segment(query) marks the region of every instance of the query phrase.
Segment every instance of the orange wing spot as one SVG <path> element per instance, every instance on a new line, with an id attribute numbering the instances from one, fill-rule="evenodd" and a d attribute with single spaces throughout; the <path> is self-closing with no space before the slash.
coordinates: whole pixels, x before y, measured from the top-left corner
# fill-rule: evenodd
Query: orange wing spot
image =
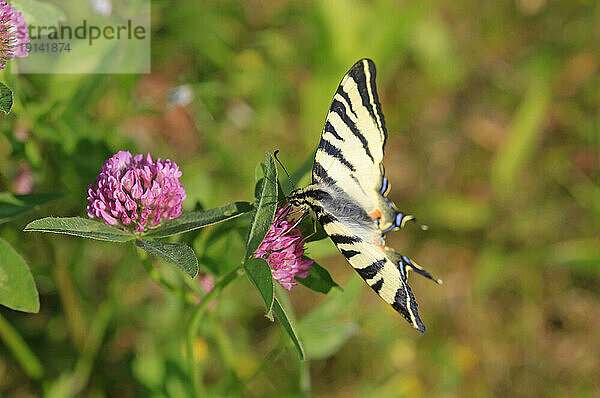
<path id="1" fill-rule="evenodd" d="M 375 209 L 368 215 L 374 220 L 382 217 L 382 213 L 380 209 Z"/>

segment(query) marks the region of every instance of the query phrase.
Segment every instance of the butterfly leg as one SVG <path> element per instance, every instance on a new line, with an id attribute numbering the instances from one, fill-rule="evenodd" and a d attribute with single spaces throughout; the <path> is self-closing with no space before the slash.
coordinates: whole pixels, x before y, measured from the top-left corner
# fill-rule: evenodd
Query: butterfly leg
<path id="1" fill-rule="evenodd" d="M 317 234 L 317 227 L 316 220 L 313 218 L 311 218 L 311 219 L 313 226 L 313 232 L 312 232 L 307 236 L 303 239 L 306 241 L 308 241 L 308 239 Z"/>
<path id="2" fill-rule="evenodd" d="M 302 220 L 303 220 L 307 213 L 306 212 L 302 212 L 304 213 L 295 221 L 293 225 L 280 235 L 281 236 L 283 236 L 292 231 L 295 227 L 299 225 Z M 314 219 L 313 222 L 314 224 Z M 291 212 L 290 214 L 292 214 Z"/>

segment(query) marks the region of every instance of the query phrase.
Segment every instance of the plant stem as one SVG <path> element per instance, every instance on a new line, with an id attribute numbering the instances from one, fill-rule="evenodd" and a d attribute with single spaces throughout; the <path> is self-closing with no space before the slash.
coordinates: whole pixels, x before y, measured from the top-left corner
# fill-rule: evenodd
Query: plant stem
<path id="1" fill-rule="evenodd" d="M 240 267 L 236 267 L 218 281 L 212 291 L 203 297 L 201 302 L 194 309 L 187 330 L 187 348 L 186 352 L 187 356 L 188 366 L 194 392 L 196 397 L 200 397 L 205 396 L 203 383 L 197 368 L 197 362 L 194 357 L 194 345 L 198 327 L 208 305 L 216 296 L 220 291 L 239 276 L 239 271 Z"/>
<path id="2" fill-rule="evenodd" d="M 217 318 L 216 314 L 213 312 L 209 318 L 211 321 L 210 326 L 211 324 L 212 337 L 214 338 L 224 364 L 228 370 L 230 375 L 234 380 L 234 381 L 238 386 L 240 383 L 239 370 L 239 366 L 237 366 L 237 362 L 234 350 L 234 346 L 231 341 L 222 324 Z"/>
<path id="3" fill-rule="evenodd" d="M 261 362 L 253 373 L 253 374 L 243 380 L 247 384 L 263 371 L 267 364 L 271 363 L 282 351 L 286 346 L 288 342 L 287 337 L 281 336 L 277 344 L 267 353 L 263 357 Z"/>
<path id="4" fill-rule="evenodd" d="M 117 307 L 115 301 L 111 298 L 106 301 L 99 306 L 95 316 L 90 326 L 83 350 L 76 364 L 70 380 L 71 393 L 75 396 L 79 395 L 82 391 L 88 385 L 95 359 L 100 351 L 109 324 Z"/>
<path id="5" fill-rule="evenodd" d="M 84 346 L 87 326 L 86 326 L 84 314 L 81 305 L 82 300 L 74 284 L 71 272 L 63 260 L 58 258 L 53 242 L 44 240 L 45 244 L 49 253 L 49 257 L 54 265 L 53 270 L 54 277 L 61 302 L 64 310 L 66 325 L 68 331 L 72 342 L 78 351 L 82 351 Z M 84 243 L 79 239 L 76 244 L 75 253 L 71 256 L 70 264 L 76 261 L 83 256 Z"/>
<path id="6" fill-rule="evenodd" d="M 81 300 L 78 295 L 69 270 L 63 262 L 55 260 L 55 264 L 53 270 L 59 296 L 64 309 L 66 325 L 74 346 L 81 351 L 85 342 L 86 328 L 84 315 L 80 304 Z"/>
<path id="7" fill-rule="evenodd" d="M 311 384 L 311 379 L 309 365 L 310 362 L 306 360 L 299 360 L 299 382 L 300 392 L 302 397 L 306 397 L 310 396 Z"/>
<path id="8" fill-rule="evenodd" d="M 25 372 L 31 379 L 38 380 L 43 376 L 43 367 L 37 358 L 20 335 L 0 313 L 0 338 L 15 357 Z"/>
<path id="9" fill-rule="evenodd" d="M 145 252 L 138 248 L 136 248 L 137 253 L 140 259 L 142 264 L 149 275 L 153 280 L 164 287 L 169 291 L 179 297 L 183 299 L 186 303 L 191 304 L 196 304 L 197 300 L 195 295 L 189 292 L 183 290 L 177 287 L 166 280 L 153 265 L 149 257 Z"/>

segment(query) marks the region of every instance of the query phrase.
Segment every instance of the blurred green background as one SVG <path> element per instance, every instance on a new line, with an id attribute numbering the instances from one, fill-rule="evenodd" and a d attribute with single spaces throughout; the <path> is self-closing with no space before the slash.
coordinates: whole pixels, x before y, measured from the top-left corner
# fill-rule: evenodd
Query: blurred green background
<path id="1" fill-rule="evenodd" d="M 314 244 L 307 249 L 344 287 L 344 292 L 323 296 L 298 286 L 290 295 L 310 360 L 301 364 L 280 326 L 265 319 L 261 300 L 244 277 L 227 288 L 203 323 L 195 350 L 211 396 L 421 397 L 510 396 L 529 397 L 600 396 L 600 170 L 600 5 L 593 0 L 433 1 L 208 1 L 152 2 L 152 74 L 144 75 L 4 75 L 16 93 L 14 112 L 0 119 L 0 190 L 65 193 L 63 200 L 0 226 L 0 233 L 29 263 L 41 296 L 40 314 L 24 314 L 0 307 L 0 313 L 18 332 L 36 357 L 23 366 L 5 344 L 0 344 L 0 395 L 8 397 L 61 396 L 118 397 L 190 396 L 183 341 L 190 310 L 147 276 L 132 247 L 20 232 L 29 220 L 46 215 L 85 216 L 86 192 L 106 158 L 121 149 L 174 159 L 183 171 L 187 210 L 253 198 L 255 165 L 264 159 L 264 152 L 280 148 L 283 161 L 292 172 L 313 156 L 333 93 L 346 70 L 361 57 L 373 58 L 378 68 L 377 84 L 389 132 L 385 164 L 395 203 L 431 227 L 426 233 L 412 226 L 388 236 L 388 242 L 444 280 L 442 287 L 415 276 L 410 279 L 428 334 L 421 336 L 359 280 L 330 242 Z M 220 236 L 209 231 L 186 237 L 203 259 L 203 273 L 239 262 L 244 232 Z M 182 283 L 182 276 L 161 262 L 161 269 L 173 283 Z"/>

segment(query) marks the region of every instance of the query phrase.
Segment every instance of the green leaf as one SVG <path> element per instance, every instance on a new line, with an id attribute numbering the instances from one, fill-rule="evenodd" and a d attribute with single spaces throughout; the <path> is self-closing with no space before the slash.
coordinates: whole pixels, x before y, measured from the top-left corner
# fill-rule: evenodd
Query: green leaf
<path id="1" fill-rule="evenodd" d="M 327 294 L 332 288 L 336 287 L 341 289 L 339 285 L 334 281 L 328 271 L 315 262 L 314 262 L 311 267 L 309 275 L 305 278 L 300 278 L 296 277 L 295 280 L 299 283 L 315 291 Z"/>
<path id="2" fill-rule="evenodd" d="M 198 272 L 198 261 L 193 250 L 187 245 L 180 243 L 170 243 L 158 241 L 150 239 L 139 239 L 134 243 L 141 248 L 174 264 L 182 270 L 192 278 L 196 276 Z"/>
<path id="3" fill-rule="evenodd" d="M 352 322 L 336 320 L 338 321 L 328 321 L 323 323 L 307 325 L 300 322 L 298 328 L 298 332 L 300 333 L 307 357 L 312 360 L 325 359 L 336 353 L 351 336 L 357 333 L 358 329 L 358 325 Z"/>
<path id="4" fill-rule="evenodd" d="M 0 110 L 2 110 L 5 114 L 9 113 L 12 107 L 13 103 L 13 94 L 10 88 L 7 87 L 7 86 L 0 82 Z"/>
<path id="5" fill-rule="evenodd" d="M 332 291 L 322 303 L 298 322 L 297 331 L 303 342 L 307 358 L 312 359 L 321 359 L 329 357 L 339 350 L 349 337 L 357 332 L 357 325 L 352 322 L 345 321 L 346 316 L 354 308 L 364 286 L 362 279 L 356 275 L 347 282 L 343 292 L 336 290 Z"/>
<path id="6" fill-rule="evenodd" d="M 356 304 L 364 287 L 364 281 L 357 275 L 353 274 L 345 284 L 344 291 L 334 290 L 328 295 L 326 299 L 322 301 L 318 307 L 302 318 L 300 324 L 317 324 L 338 318 L 344 314 L 352 311 Z"/>
<path id="7" fill-rule="evenodd" d="M 166 222 L 159 227 L 144 234 L 144 236 L 156 238 L 169 236 L 190 231 L 237 217 L 243 214 L 251 212 L 254 208 L 252 204 L 247 202 L 236 202 L 224 206 L 204 211 L 197 211 L 185 213 L 175 219 Z"/>
<path id="8" fill-rule="evenodd" d="M 264 178 L 262 177 L 256 182 L 254 190 L 254 196 L 257 201 L 259 200 L 262 193 L 262 191 L 264 187 Z"/>
<path id="9" fill-rule="evenodd" d="M 255 187 L 255 197 L 257 200 L 260 198 L 262 191 L 264 182 L 264 178 L 261 178 L 256 182 Z M 285 200 L 286 196 L 282 188 L 280 181 L 278 181 L 277 184 L 277 197 L 278 201 L 280 201 Z"/>
<path id="10" fill-rule="evenodd" d="M 292 340 L 298 352 L 300 359 L 303 360 L 305 359 L 304 349 L 296 331 L 291 321 L 288 317 L 286 312 L 282 306 L 279 299 L 276 297 L 273 304 L 273 310 L 276 316 L 281 323 L 283 327 L 288 334 Z"/>
<path id="11" fill-rule="evenodd" d="M 0 192 L 0 223 L 6 222 L 20 214 L 51 202 L 62 197 L 64 195 L 57 193 L 39 193 L 23 195 L 14 195 L 8 192 Z"/>
<path id="12" fill-rule="evenodd" d="M 274 288 L 272 276 L 270 268 L 268 264 L 264 259 L 251 257 L 244 264 L 244 269 L 247 275 L 260 294 L 265 304 L 267 315 L 271 320 L 272 318 L 271 311 L 273 306 L 274 298 Z"/>
<path id="13" fill-rule="evenodd" d="M 13 8 L 22 13 L 25 20 L 29 26 L 35 25 L 48 27 L 53 26 L 57 26 L 59 22 L 63 22 L 67 19 L 65 13 L 57 7 L 47 2 L 40 2 L 33 0 L 13 0 L 12 2 Z"/>
<path id="14" fill-rule="evenodd" d="M 38 293 L 32 276 L 28 266 L 24 260 L 7 242 L 0 238 L 0 304 L 4 305 L 12 309 L 20 311 L 38 313 L 40 305 Z"/>
<path id="15" fill-rule="evenodd" d="M 26 226 L 24 231 L 29 232 L 33 231 L 42 232 L 46 232 L 64 234 L 105 241 L 118 242 L 124 242 L 135 239 L 135 235 L 129 232 L 120 229 L 116 227 L 107 225 L 100 222 L 78 217 L 62 218 L 47 217 L 33 221 Z"/>
<path id="16" fill-rule="evenodd" d="M 273 156 L 269 153 L 266 154 L 266 163 L 264 181 L 257 203 L 256 212 L 251 223 L 247 242 L 246 259 L 250 258 L 260 245 L 264 239 L 273 221 L 276 209 L 277 201 L 277 170 Z"/>

